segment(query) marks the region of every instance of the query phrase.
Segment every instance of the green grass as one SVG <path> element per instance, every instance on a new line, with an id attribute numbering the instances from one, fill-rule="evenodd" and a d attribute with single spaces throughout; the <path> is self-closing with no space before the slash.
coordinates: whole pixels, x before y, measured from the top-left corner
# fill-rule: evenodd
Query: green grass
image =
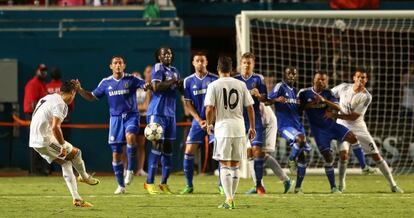
<path id="1" fill-rule="evenodd" d="M 0 217 L 142 217 L 223 217 L 227 216 L 232 218 L 247 217 L 384 217 L 414 217 L 414 175 L 410 176 L 397 176 L 396 180 L 406 193 L 402 194 L 390 193 L 390 189 L 382 176 L 348 176 L 346 193 L 339 195 L 330 194 L 327 180 L 325 176 L 307 176 L 303 184 L 305 195 L 281 194 L 283 188 L 281 182 L 270 176 L 265 178 L 265 183 L 268 193 L 264 196 L 247 196 L 243 194 L 252 184 L 251 180 L 242 179 L 240 183 L 236 197 L 236 210 L 217 209 L 218 205 L 223 202 L 224 197 L 217 194 L 217 177 L 211 176 L 196 176 L 194 181 L 195 187 L 195 193 L 191 195 L 163 195 L 149 196 L 143 188 L 144 177 L 135 177 L 134 183 L 127 187 L 127 194 L 122 196 L 116 196 L 112 194 L 116 187 L 115 179 L 111 177 L 100 177 L 102 183 L 97 186 L 88 186 L 84 184 L 79 184 L 79 193 L 85 199 L 94 204 L 94 208 L 76 208 L 71 205 L 71 198 L 62 177 L 24 177 L 0 178 Z M 169 181 L 171 189 L 178 193 L 185 186 L 185 180 L 183 176 L 172 176 Z"/>

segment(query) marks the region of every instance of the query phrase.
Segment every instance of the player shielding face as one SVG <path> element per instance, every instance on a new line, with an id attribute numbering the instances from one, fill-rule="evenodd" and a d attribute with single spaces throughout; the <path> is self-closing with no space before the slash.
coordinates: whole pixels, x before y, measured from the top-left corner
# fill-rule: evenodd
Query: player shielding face
<path id="1" fill-rule="evenodd" d="M 256 138 L 250 142 L 251 146 L 248 151 L 248 158 L 253 159 L 249 164 L 253 166 L 252 176 L 255 183 L 255 187 L 250 189 L 246 194 L 252 194 L 256 193 L 261 195 L 265 194 L 265 189 L 262 183 L 264 163 L 265 163 L 271 166 L 279 167 L 280 168 L 275 170 L 285 183 L 285 192 L 287 192 L 290 187 L 289 178 L 284 174 L 276 160 L 271 156 L 265 154 L 262 150 L 264 143 L 264 134 L 265 130 L 262 122 L 260 110 L 260 102 L 267 102 L 267 89 L 262 75 L 254 72 L 255 61 L 255 57 L 253 53 L 248 52 L 243 54 L 240 61 L 241 65 L 240 67 L 241 73 L 233 77 L 245 83 L 254 101 L 255 121 Z M 247 133 L 249 126 L 247 111 L 244 111 L 245 129 Z"/>
<path id="2" fill-rule="evenodd" d="M 176 136 L 176 97 L 177 91 L 182 91 L 182 80 L 180 80 L 180 75 L 177 69 L 172 65 L 173 57 L 173 51 L 167 47 L 160 47 L 155 54 L 155 58 L 157 63 L 153 66 L 151 75 L 152 95 L 147 112 L 147 123 L 157 123 L 161 125 L 164 131 L 161 139 L 157 141 L 152 141 L 152 148 L 148 158 L 148 173 L 146 182 L 144 183 L 144 187 L 148 192 L 150 194 L 157 194 L 158 192 L 154 184 L 155 175 L 158 167 L 158 160 L 161 159 L 162 171 L 162 179 L 158 189 L 167 194 L 172 194 L 167 183 L 172 167 L 172 146 Z"/>
<path id="3" fill-rule="evenodd" d="M 30 128 L 30 133 L 29 146 L 35 149 L 44 159 L 50 163 L 54 162 L 61 165 L 64 179 L 73 198 L 73 205 L 79 207 L 92 207 L 93 205 L 83 200 L 78 193 L 76 178 L 71 167 L 74 167 L 79 174 L 78 181 L 86 183 L 90 185 L 97 185 L 99 181 L 91 176 L 86 172 L 85 165 L 81 154 L 81 150 L 73 146 L 68 142 L 64 140 L 61 128 L 61 124 L 68 113 L 68 104 L 72 103 L 75 97 L 76 93 L 74 85 L 69 81 L 63 83 L 60 89 L 60 94 L 51 94 L 46 96 L 39 100 L 34 111 Z"/>
<path id="4" fill-rule="evenodd" d="M 303 180 L 306 173 L 307 162 L 306 161 L 306 155 L 311 149 L 308 143 L 306 142 L 305 131 L 301 123 L 298 108 L 298 101 L 296 95 L 296 90 L 293 86 L 296 81 L 298 76 L 298 72 L 296 68 L 290 66 L 285 68 L 284 73 L 283 81 L 277 84 L 269 95 L 267 104 L 274 104 L 276 109 L 275 112 L 278 124 L 278 130 L 282 137 L 283 137 L 289 141 L 291 148 L 291 153 L 289 157 L 289 166 L 292 174 L 297 174 L 297 181 L 295 187 L 295 193 L 302 193 L 301 186 Z"/>
<path id="5" fill-rule="evenodd" d="M 136 164 L 136 152 L 137 154 L 136 138 L 139 128 L 139 114 L 137 104 L 136 93 L 137 89 L 145 89 L 149 85 L 145 81 L 136 77 L 131 74 L 124 73 L 126 66 L 123 56 L 114 56 L 111 60 L 109 67 L 112 71 L 112 75 L 101 80 L 97 87 L 91 92 L 84 90 L 78 80 L 74 81 L 76 85 L 76 89 L 82 97 L 89 101 L 96 101 L 106 95 L 108 101 L 110 117 L 110 123 L 108 144 L 112 147 L 112 164 L 115 176 L 118 186 L 113 194 L 125 194 L 125 184 L 131 184 Z M 125 180 L 124 177 L 124 169 L 122 161 L 122 147 L 127 143 L 127 153 L 128 163 Z"/>
<path id="6" fill-rule="evenodd" d="M 353 79 L 354 83 L 343 83 L 333 88 L 332 91 L 336 97 L 340 99 L 340 104 L 341 110 L 338 112 L 327 112 L 325 116 L 332 118 L 337 118 L 337 123 L 341 124 L 353 131 L 361 145 L 366 155 L 370 156 L 375 160 L 376 164 L 389 183 L 392 192 L 396 192 L 403 193 L 403 190 L 397 186 L 390 169 L 387 163 L 380 154 L 376 144 L 369 131 L 364 120 L 364 116 L 368 107 L 372 100 L 372 96 L 365 87 L 368 80 L 368 75 L 364 68 L 358 68 L 355 72 Z M 349 145 L 343 142 L 341 150 L 346 149 Z"/>
<path id="7" fill-rule="evenodd" d="M 208 62 L 205 54 L 201 53 L 196 53 L 193 57 L 192 63 L 195 70 L 193 74 L 185 78 L 183 83 L 184 87 L 184 92 L 185 106 L 193 118 L 191 127 L 188 134 L 185 151 L 183 165 L 184 172 L 187 184 L 181 193 L 184 194 L 193 193 L 194 155 L 198 146 L 204 144 L 204 139 L 207 134 L 206 129 L 206 122 L 204 102 L 206 91 L 209 84 L 218 79 L 217 75 L 207 72 L 207 66 Z M 209 134 L 209 143 L 214 142 L 214 137 Z"/>
<path id="8" fill-rule="evenodd" d="M 344 185 L 345 171 L 339 171 L 340 183 L 339 188 L 336 187 L 333 163 L 333 157 L 330 142 L 334 139 L 340 142 L 345 141 L 353 145 L 354 152 L 360 161 L 362 170 L 368 172 L 369 168 L 365 163 L 365 159 L 357 139 L 355 135 L 347 128 L 340 124 L 336 123 L 334 119 L 325 117 L 325 112 L 329 110 L 341 110 L 337 100 L 334 96 L 331 90 L 327 89 L 329 81 L 327 73 L 319 71 L 313 76 L 313 86 L 308 88 L 303 89 L 298 93 L 298 97 L 301 104 L 300 106 L 300 110 L 304 110 L 311 129 L 311 132 L 314 137 L 319 150 L 325 159 L 325 172 L 328 178 L 330 185 L 331 193 L 341 193 L 344 189 Z M 348 158 L 348 150 L 346 149 L 341 151 L 341 162 L 346 162 Z"/>
<path id="9" fill-rule="evenodd" d="M 230 73 L 232 69 L 232 63 L 231 58 L 223 56 L 219 58 L 217 68 L 220 78 L 209 85 L 207 91 L 204 104 L 206 107 L 207 131 L 210 135 L 214 132 L 215 138 L 215 142 L 213 154 L 213 158 L 220 161 L 220 176 L 222 185 L 226 196 L 226 201 L 218 207 L 220 208 L 231 209 L 235 209 L 234 197 L 239 181 L 239 163 L 243 155 L 245 148 L 245 136 L 243 112 L 244 108 L 246 108 L 250 125 L 248 132 L 248 137 L 253 140 L 256 135 L 255 129 L 253 100 L 245 84 L 238 80 L 230 77 Z"/>

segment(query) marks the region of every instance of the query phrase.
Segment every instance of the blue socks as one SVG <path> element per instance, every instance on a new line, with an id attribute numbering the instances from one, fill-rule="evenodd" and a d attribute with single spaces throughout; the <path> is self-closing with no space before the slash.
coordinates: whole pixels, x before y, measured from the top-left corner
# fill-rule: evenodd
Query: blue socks
<path id="1" fill-rule="evenodd" d="M 187 184 L 187 186 L 192 187 L 193 187 L 193 183 L 194 167 L 194 155 L 186 153 L 184 155 L 184 159 L 183 164 L 184 172 Z"/>
<path id="2" fill-rule="evenodd" d="M 262 186 L 262 183 L 261 183 L 263 176 L 263 170 L 264 162 L 264 158 L 258 157 L 257 156 L 254 160 L 254 168 L 256 179 L 256 187 L 258 187 Z"/>
<path id="3" fill-rule="evenodd" d="M 366 166 L 366 162 L 364 154 L 360 145 L 358 144 L 352 144 L 351 147 L 352 145 L 353 152 L 354 154 L 357 158 L 359 162 L 361 169 L 364 169 Z"/>
<path id="4" fill-rule="evenodd" d="M 162 153 L 161 157 L 162 171 L 162 177 L 161 184 L 167 184 L 167 179 L 168 179 L 172 169 L 172 153 Z"/>
<path id="5" fill-rule="evenodd" d="M 128 164 L 127 169 L 130 171 L 134 171 L 136 167 L 136 160 L 137 146 L 132 146 L 134 145 L 127 144 L 127 152 Z"/>
<path id="6" fill-rule="evenodd" d="M 125 187 L 124 177 L 123 172 L 124 172 L 124 168 L 122 162 L 117 162 L 119 163 L 112 162 L 113 169 L 114 171 L 115 177 L 119 186 L 124 187 Z"/>
<path id="7" fill-rule="evenodd" d="M 147 174 L 148 172 L 147 179 L 147 184 L 153 184 L 154 182 L 155 175 L 157 171 L 158 165 L 158 160 L 161 155 L 161 152 L 155 150 L 151 150 L 151 151 L 148 158 L 148 169 Z"/>
<path id="8" fill-rule="evenodd" d="M 306 167 L 307 167 L 306 163 L 301 163 L 300 161 L 297 165 L 297 181 L 295 187 L 296 188 L 300 188 L 305 176 L 306 172 Z"/>
<path id="9" fill-rule="evenodd" d="M 325 163 L 325 172 L 327 177 L 330 184 L 330 188 L 336 187 L 335 180 L 334 168 L 332 163 Z"/>

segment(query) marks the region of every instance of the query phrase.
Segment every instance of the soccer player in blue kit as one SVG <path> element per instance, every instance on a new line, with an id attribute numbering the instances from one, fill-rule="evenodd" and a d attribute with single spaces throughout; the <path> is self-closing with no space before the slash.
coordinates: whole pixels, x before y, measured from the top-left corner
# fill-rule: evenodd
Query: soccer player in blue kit
<path id="1" fill-rule="evenodd" d="M 267 104 L 275 104 L 275 113 L 277 118 L 278 130 L 282 137 L 288 140 L 292 149 L 289 157 L 289 165 L 291 173 L 295 175 L 297 169 L 297 179 L 294 192 L 297 193 L 302 193 L 301 186 L 303 180 L 306 173 L 307 162 L 306 161 L 306 155 L 311 149 L 310 145 L 306 142 L 305 131 L 301 123 L 301 119 L 299 114 L 298 101 L 296 94 L 296 90 L 293 86 L 297 80 L 298 74 L 296 67 L 289 66 L 285 68 L 282 81 L 277 84 L 269 95 Z"/>
<path id="2" fill-rule="evenodd" d="M 182 90 L 183 84 L 178 71 L 172 64 L 173 58 L 173 53 L 171 49 L 167 47 L 160 47 L 155 54 L 155 58 L 157 62 L 152 69 L 151 77 L 152 91 L 152 97 L 147 112 L 147 123 L 159 123 L 163 128 L 164 132 L 160 140 L 152 142 L 152 148 L 148 158 L 148 173 L 146 182 L 144 183 L 144 187 L 148 192 L 150 194 L 157 194 L 158 192 L 154 184 L 154 180 L 158 165 L 158 159 L 161 158 L 162 172 L 162 179 L 159 187 L 162 192 L 166 194 L 172 194 L 172 193 L 167 184 L 167 180 L 171 172 L 172 164 L 172 150 L 173 142 L 176 138 L 176 92 Z"/>
<path id="3" fill-rule="evenodd" d="M 194 67 L 195 71 L 193 74 L 185 78 L 183 83 L 184 87 L 184 92 L 185 106 L 189 111 L 193 118 L 192 124 L 187 138 L 186 143 L 183 165 L 187 186 L 182 190 L 181 194 L 186 194 L 193 193 L 194 190 L 193 185 L 194 163 L 194 155 L 199 145 L 203 145 L 205 136 L 208 135 L 210 143 L 214 142 L 214 137 L 206 133 L 206 122 L 204 100 L 208 85 L 212 82 L 218 79 L 217 75 L 208 72 L 206 67 L 208 63 L 206 55 L 202 53 L 196 53 L 193 57 L 192 63 Z"/>
<path id="4" fill-rule="evenodd" d="M 313 78 L 313 86 L 308 88 L 302 89 L 298 92 L 298 97 L 300 104 L 300 110 L 304 110 L 311 129 L 311 133 L 314 137 L 319 150 L 325 160 L 324 166 L 326 175 L 330 184 L 331 193 L 341 193 L 344 188 L 341 183 L 339 189 L 336 187 L 333 163 L 334 161 L 331 148 L 331 140 L 335 139 L 339 142 L 345 141 L 351 144 L 356 148 L 360 148 L 356 151 L 354 148 L 354 152 L 358 159 L 362 158 L 361 161 L 365 167 L 365 159 L 361 148 L 355 135 L 346 127 L 340 124 L 336 123 L 335 119 L 327 118 L 325 114 L 327 110 L 331 110 L 340 111 L 341 109 L 337 100 L 331 90 L 328 90 L 329 78 L 326 72 L 318 71 Z M 340 159 L 348 158 L 347 151 L 344 156 L 342 151 Z"/>
<path id="5" fill-rule="evenodd" d="M 261 75 L 253 72 L 255 63 L 255 57 L 253 53 L 247 52 L 242 55 L 241 60 L 241 65 L 240 69 L 241 73 L 233 77 L 245 83 L 252 96 L 254 101 L 255 123 L 256 136 L 251 142 L 251 152 L 248 152 L 249 158 L 253 158 L 253 165 L 255 180 L 256 181 L 255 188 L 253 188 L 246 193 L 251 194 L 256 193 L 261 195 L 265 194 L 265 190 L 262 183 L 263 173 L 263 169 L 265 161 L 270 161 L 272 160 L 277 161 L 273 157 L 269 156 L 265 156 L 265 153 L 261 150 L 264 142 L 264 130 L 261 117 L 260 110 L 260 102 L 267 102 L 267 90 L 266 86 L 264 82 L 264 77 Z M 249 128 L 249 121 L 246 109 L 243 113 L 244 117 L 246 133 Z M 288 181 L 284 181 L 285 185 L 285 193 L 288 191 L 291 185 L 291 180 L 286 180 Z"/>
<path id="6" fill-rule="evenodd" d="M 111 63 L 109 66 L 112 71 L 112 75 L 103 79 L 98 85 L 93 92 L 85 91 L 78 80 L 73 81 L 79 94 L 88 101 L 95 101 L 105 96 L 107 96 L 109 106 L 110 118 L 109 138 L 108 142 L 112 149 L 112 163 L 114 172 L 118 185 L 117 189 L 115 190 L 114 194 L 124 194 L 125 190 L 124 169 L 121 158 L 122 154 L 122 147 L 126 142 L 127 146 L 127 153 L 128 163 L 126 177 L 129 183 L 131 183 L 136 161 L 135 162 L 137 148 L 136 143 L 136 135 L 139 129 L 139 113 L 137 109 L 136 94 L 136 89 L 146 89 L 150 85 L 145 83 L 145 81 L 137 78 L 130 74 L 123 73 L 126 67 L 123 56 L 115 56 L 111 58 Z"/>

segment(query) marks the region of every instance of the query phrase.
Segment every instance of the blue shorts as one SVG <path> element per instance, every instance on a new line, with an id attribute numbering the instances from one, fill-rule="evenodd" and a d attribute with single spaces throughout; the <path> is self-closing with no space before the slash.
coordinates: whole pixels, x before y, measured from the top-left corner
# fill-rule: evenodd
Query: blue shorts
<path id="1" fill-rule="evenodd" d="M 320 152 L 323 152 L 331 149 L 330 142 L 331 144 L 331 140 L 335 139 L 339 141 L 340 142 L 342 142 L 350 130 L 344 126 L 337 123 L 334 123 L 333 125 L 328 128 L 325 128 L 311 127 L 311 132 L 315 139 L 315 141 L 317 145 Z"/>
<path id="2" fill-rule="evenodd" d="M 209 143 L 213 143 L 214 141 L 214 136 L 212 135 L 208 135 L 206 130 L 203 130 L 200 126 L 198 122 L 194 121 L 193 121 L 190 129 L 186 140 L 186 144 L 204 144 L 204 140 L 205 136 L 208 136 L 208 141 Z"/>
<path id="3" fill-rule="evenodd" d="M 251 146 L 255 146 L 262 147 L 264 143 L 264 130 L 262 122 L 260 115 L 255 114 L 255 124 L 256 136 L 251 142 Z M 246 135 L 247 133 L 249 128 L 249 124 L 248 119 L 246 120 L 245 118 L 245 125 Z M 258 117 L 260 119 L 257 119 L 257 115 Z"/>
<path id="4" fill-rule="evenodd" d="M 279 128 L 278 130 L 281 136 L 287 140 L 289 141 L 290 146 L 294 146 L 294 145 L 296 141 L 296 137 L 301 134 L 302 134 L 305 136 L 306 136 L 305 131 L 302 126 L 301 129 L 297 129 L 293 127 L 281 127 L 283 128 Z M 307 152 L 311 151 L 311 147 L 306 141 L 304 149 Z"/>
<path id="5" fill-rule="evenodd" d="M 150 115 L 148 116 L 147 117 L 147 123 L 157 123 L 161 125 L 164 131 L 162 136 L 161 139 L 162 140 L 166 139 L 169 140 L 175 140 L 176 138 L 176 121 L 175 117 L 171 117 L 155 115 Z"/>
<path id="6" fill-rule="evenodd" d="M 128 113 L 130 114 L 126 114 L 117 116 L 111 116 L 110 118 L 109 131 L 108 143 L 111 144 L 125 144 L 126 142 L 126 134 L 128 133 L 137 134 L 139 130 L 139 117 L 137 113 Z"/>

